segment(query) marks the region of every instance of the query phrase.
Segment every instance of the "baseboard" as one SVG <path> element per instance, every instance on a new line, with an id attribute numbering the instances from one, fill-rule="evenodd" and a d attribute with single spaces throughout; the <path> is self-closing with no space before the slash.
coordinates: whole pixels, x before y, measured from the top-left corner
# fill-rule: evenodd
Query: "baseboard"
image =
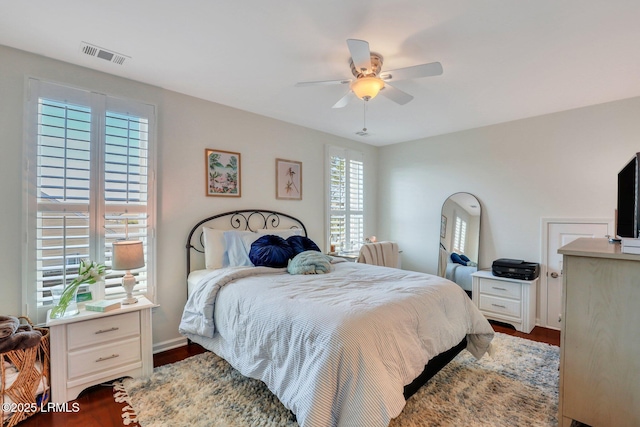
<path id="1" fill-rule="evenodd" d="M 545 325 L 541 322 L 540 318 L 536 318 L 536 321 L 535 326 L 542 328 L 552 330 L 559 331 L 562 329 L 550 326 Z"/>
<path id="2" fill-rule="evenodd" d="M 174 339 L 165 341 L 160 343 L 153 343 L 153 352 L 154 354 L 166 351 L 183 346 L 187 345 L 187 338 L 183 337 L 179 337 Z"/>

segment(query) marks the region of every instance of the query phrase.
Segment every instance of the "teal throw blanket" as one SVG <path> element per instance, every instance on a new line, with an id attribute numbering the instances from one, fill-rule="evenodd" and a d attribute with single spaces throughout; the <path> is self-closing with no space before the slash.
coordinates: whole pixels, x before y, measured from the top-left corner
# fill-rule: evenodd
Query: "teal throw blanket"
<path id="1" fill-rule="evenodd" d="M 311 250 L 309 251 L 305 251 L 300 253 L 290 260 L 287 269 L 290 274 L 322 274 L 330 272 L 332 269 L 330 257 L 321 253 L 321 252 Z"/>

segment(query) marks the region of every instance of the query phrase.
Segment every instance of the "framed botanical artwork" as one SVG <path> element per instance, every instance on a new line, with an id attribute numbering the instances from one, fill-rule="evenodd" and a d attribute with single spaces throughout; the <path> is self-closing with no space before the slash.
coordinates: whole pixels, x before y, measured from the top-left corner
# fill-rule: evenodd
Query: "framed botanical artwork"
<path id="1" fill-rule="evenodd" d="M 441 227 L 440 234 L 441 238 L 445 238 L 446 236 L 446 231 L 447 217 L 443 215 L 441 215 Z"/>
<path id="2" fill-rule="evenodd" d="M 276 199 L 297 200 L 302 200 L 302 163 L 298 161 L 287 160 L 283 159 L 276 159 Z"/>
<path id="3" fill-rule="evenodd" d="M 216 196 L 241 197 L 241 162 L 240 153 L 231 152 L 211 149 L 205 149 L 206 192 L 206 196 Z"/>

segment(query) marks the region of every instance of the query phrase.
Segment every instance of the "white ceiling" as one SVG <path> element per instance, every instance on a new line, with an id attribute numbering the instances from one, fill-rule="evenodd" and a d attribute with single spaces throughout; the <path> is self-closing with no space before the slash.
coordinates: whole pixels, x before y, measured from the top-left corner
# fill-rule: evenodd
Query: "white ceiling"
<path id="1" fill-rule="evenodd" d="M 640 95 L 640 0 L 180 0 L 51 0 L 0 1 L 0 44 L 166 88 L 229 106 L 374 145 L 385 145 Z M 394 86 L 416 97 L 403 107 L 380 95 L 367 104 L 367 137 L 356 136 L 363 126 L 363 101 L 354 102 L 342 109 L 330 108 L 348 89 L 343 85 L 294 88 L 295 82 L 351 78 L 347 38 L 368 40 L 371 50 L 384 55 L 383 71 L 436 61 L 440 61 L 445 71 L 442 76 L 396 82 Z M 82 41 L 132 57 L 123 66 L 81 54 L 79 48 Z"/>

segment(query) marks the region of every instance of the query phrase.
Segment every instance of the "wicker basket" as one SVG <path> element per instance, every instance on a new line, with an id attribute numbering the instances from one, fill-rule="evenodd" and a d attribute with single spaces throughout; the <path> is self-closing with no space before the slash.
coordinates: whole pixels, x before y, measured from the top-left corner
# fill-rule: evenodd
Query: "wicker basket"
<path id="1" fill-rule="evenodd" d="M 50 367 L 49 356 L 49 328 L 33 327 L 33 330 L 40 331 L 42 338 L 39 345 L 24 350 L 14 350 L 0 354 L 0 404 L 9 403 L 8 397 L 12 403 L 13 408 L 22 410 L 15 411 L 1 426 L 10 427 L 40 411 L 41 407 L 49 403 L 50 391 L 50 378 L 49 371 Z M 5 380 L 6 376 L 4 362 L 8 362 L 15 366 L 18 371 L 18 376 L 9 387 L 5 387 Z M 37 390 L 44 380 L 44 390 L 43 394 L 37 394 Z M 34 324 L 26 317 L 20 317 L 32 325 Z"/>

